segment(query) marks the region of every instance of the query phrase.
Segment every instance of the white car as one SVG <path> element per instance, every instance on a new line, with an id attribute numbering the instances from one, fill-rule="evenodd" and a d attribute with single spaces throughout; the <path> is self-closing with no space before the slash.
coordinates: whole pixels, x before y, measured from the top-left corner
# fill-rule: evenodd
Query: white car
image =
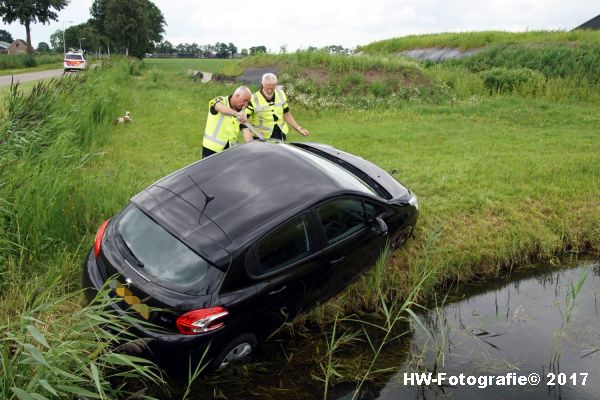
<path id="1" fill-rule="evenodd" d="M 85 70 L 88 66 L 86 61 L 82 53 L 74 52 L 69 52 L 65 54 L 64 61 L 64 71 L 77 70 Z"/>

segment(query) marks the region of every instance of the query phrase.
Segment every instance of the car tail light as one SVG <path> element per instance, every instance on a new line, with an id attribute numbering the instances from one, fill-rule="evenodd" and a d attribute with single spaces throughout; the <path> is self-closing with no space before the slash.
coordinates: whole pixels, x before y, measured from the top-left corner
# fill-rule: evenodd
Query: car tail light
<path id="1" fill-rule="evenodd" d="M 101 243 L 107 226 L 109 221 L 110 220 L 105 220 L 102 224 L 98 230 L 95 237 L 94 248 L 94 253 L 96 257 L 98 257 L 100 252 L 101 247 Z"/>
<path id="2" fill-rule="evenodd" d="M 190 335 L 210 332 L 225 326 L 221 319 L 228 315 L 228 311 L 222 307 L 213 307 L 211 308 L 194 310 L 186 313 L 178 317 L 176 323 L 178 329 L 181 334 Z"/>

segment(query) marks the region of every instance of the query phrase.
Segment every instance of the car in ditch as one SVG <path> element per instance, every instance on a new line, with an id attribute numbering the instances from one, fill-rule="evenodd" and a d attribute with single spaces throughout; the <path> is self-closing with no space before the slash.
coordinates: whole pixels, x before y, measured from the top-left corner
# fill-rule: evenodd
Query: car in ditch
<path id="1" fill-rule="evenodd" d="M 222 368 L 232 361 L 247 358 L 259 342 L 291 318 L 326 301 L 356 280 L 377 260 L 387 242 L 396 248 L 410 236 L 419 214 L 416 195 L 385 171 L 364 159 L 323 144 L 256 141 L 226 150 L 190 165 L 156 182 L 132 198 L 122 211 L 102 224 L 84 264 L 83 285 L 90 300 L 108 280 L 117 312 L 136 315 L 131 330 L 159 351 L 201 354 L 206 349 L 211 368 Z"/>

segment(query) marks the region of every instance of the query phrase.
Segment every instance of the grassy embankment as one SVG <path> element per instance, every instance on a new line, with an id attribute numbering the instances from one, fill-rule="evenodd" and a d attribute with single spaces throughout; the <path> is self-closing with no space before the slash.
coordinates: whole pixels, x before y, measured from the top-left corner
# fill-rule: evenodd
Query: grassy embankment
<path id="1" fill-rule="evenodd" d="M 575 90 L 568 82 L 579 77 L 545 77 L 532 91 L 530 81 L 496 87 L 465 66 L 421 66 L 412 62 L 333 57 L 305 53 L 276 58 L 290 89 L 293 115 L 312 132 L 311 140 L 328 143 L 362 156 L 382 166 L 414 190 L 421 198 L 421 215 L 416 236 L 387 263 L 312 317 L 318 318 L 340 309 L 346 312 L 374 308 L 381 293 L 391 299 L 403 298 L 423 275 L 424 268 L 433 271 L 423 285 L 422 298 L 445 283 L 500 273 L 503 269 L 534 260 L 552 260 L 568 251 L 600 250 L 598 158 L 599 138 L 597 87 L 590 86 Z M 111 70 L 89 71 L 87 79 L 69 80 L 66 87 L 59 86 L 33 92 L 31 103 L 13 99 L 4 108 L 2 118 L 2 227 L 2 287 L 3 337 L 16 336 L 18 340 L 6 340 L 2 357 L 3 369 L 13 371 L 2 381 L 1 392 L 6 399 L 17 395 L 11 387 L 28 384 L 32 371 L 50 380 L 53 372 L 37 357 L 36 348 L 52 361 L 57 357 L 29 332 L 32 324 L 44 335 L 57 337 L 56 347 L 75 325 L 82 298 L 77 294 L 48 311 L 33 313 L 39 322 L 17 317 L 34 311 L 32 297 L 46 305 L 78 288 L 81 262 L 99 224 L 120 209 L 131 196 L 158 178 L 199 158 L 208 99 L 234 89 L 215 84 L 193 84 L 180 69 L 206 70 L 212 66 L 199 60 L 196 66 L 174 67 L 180 60 L 146 60 L 150 67 L 138 73 L 136 65 L 122 64 Z M 72 364 L 69 370 L 87 390 L 96 390 L 94 369 L 104 378 L 111 372 L 110 365 L 90 367 L 98 355 L 89 349 L 76 347 L 70 351 L 82 355 L 82 362 Z M 410 89 L 400 84 L 382 96 L 373 82 L 401 75 Z M 110 120 L 131 110 L 134 123 L 112 127 Z M 270 60 L 262 58 L 244 65 L 265 65 Z M 326 98 L 317 108 L 309 96 Z M 549 86 L 560 88 L 561 79 L 566 83 L 562 91 L 549 91 Z M 42 390 L 42 382 L 27 391 Z M 68 340 L 74 347 L 85 340 Z M 355 105 L 354 100 L 363 97 L 365 101 Z M 105 346 L 100 354 L 111 354 Z"/>
<path id="2" fill-rule="evenodd" d="M 358 50 L 370 55 L 388 55 L 402 51 L 423 48 L 455 48 L 466 50 L 494 45 L 525 44 L 535 46 L 542 44 L 552 45 L 575 44 L 597 44 L 600 37 L 600 32 L 588 30 L 579 30 L 577 31 L 539 31 L 517 32 L 495 31 L 446 33 L 415 35 L 393 38 L 374 42 L 363 46 L 359 46 Z"/>

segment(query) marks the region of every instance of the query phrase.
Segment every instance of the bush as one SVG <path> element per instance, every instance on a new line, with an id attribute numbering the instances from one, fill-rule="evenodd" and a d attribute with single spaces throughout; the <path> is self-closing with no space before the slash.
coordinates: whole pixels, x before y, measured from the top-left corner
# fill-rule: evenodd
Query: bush
<path id="1" fill-rule="evenodd" d="M 448 65 L 463 65 L 473 72 L 481 72 L 496 67 L 500 67 L 513 69 L 518 68 L 525 68 L 541 72 L 548 78 L 585 78 L 589 83 L 600 84 L 600 46 L 593 44 L 584 44 L 575 46 L 567 45 L 556 45 L 529 43 L 530 44 L 496 46 L 492 47 L 476 55 L 459 60 L 448 61 Z"/>
<path id="2" fill-rule="evenodd" d="M 511 92 L 521 90 L 529 92 L 539 89 L 543 84 L 545 80 L 544 75 L 539 72 L 526 68 L 521 68 L 509 69 L 500 67 L 481 72 L 480 75 L 486 87 L 490 90 L 498 92 Z"/>

